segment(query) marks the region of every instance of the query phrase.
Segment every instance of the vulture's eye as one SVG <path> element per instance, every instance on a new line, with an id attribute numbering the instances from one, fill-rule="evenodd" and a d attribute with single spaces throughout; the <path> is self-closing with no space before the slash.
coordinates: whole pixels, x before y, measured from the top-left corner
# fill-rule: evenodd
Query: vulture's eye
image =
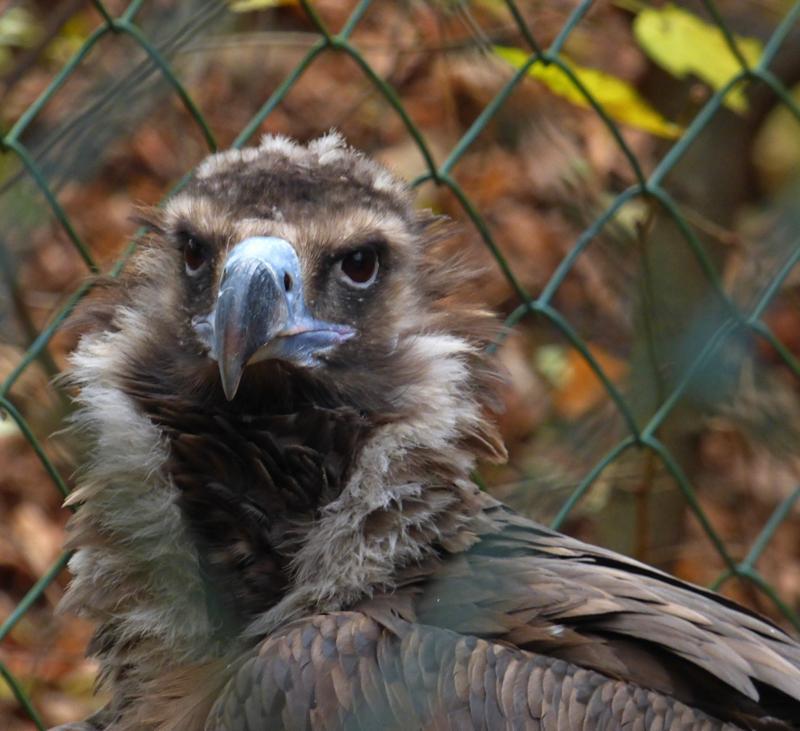
<path id="1" fill-rule="evenodd" d="M 204 266 L 208 260 L 209 256 L 209 250 L 206 244 L 196 238 L 191 236 L 186 236 L 183 246 L 183 254 L 187 273 L 193 275 L 199 272 Z"/>
<path id="2" fill-rule="evenodd" d="M 342 279 L 349 285 L 359 288 L 366 288 L 372 285 L 376 278 L 379 267 L 378 255 L 374 248 L 366 246 L 348 253 L 338 260 L 336 267 L 340 271 Z"/>

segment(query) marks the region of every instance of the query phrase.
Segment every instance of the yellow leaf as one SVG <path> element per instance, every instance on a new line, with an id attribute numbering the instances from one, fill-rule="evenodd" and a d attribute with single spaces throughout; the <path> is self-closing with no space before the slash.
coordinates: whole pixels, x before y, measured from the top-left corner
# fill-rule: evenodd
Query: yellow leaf
<path id="1" fill-rule="evenodd" d="M 646 102 L 630 84 L 614 76 L 595 69 L 580 66 L 568 60 L 562 55 L 561 60 L 570 70 L 612 119 L 644 130 L 658 136 L 676 139 L 681 133 L 683 128 L 665 118 Z M 591 107 L 589 102 L 566 72 L 554 64 L 547 65 L 537 61 L 528 69 L 528 74 L 542 82 L 554 93 L 579 106 Z M 494 50 L 496 54 L 516 68 L 521 68 L 530 56 L 526 52 L 513 47 L 495 46 Z"/>
<path id="2" fill-rule="evenodd" d="M 717 91 L 742 70 L 742 66 L 728 45 L 722 32 L 717 26 L 706 22 L 688 11 L 671 4 L 658 8 L 646 8 L 637 15 L 633 25 L 634 36 L 651 59 L 671 74 L 680 78 L 694 74 Z M 756 65 L 762 53 L 762 44 L 758 39 L 733 36 L 742 55 L 750 66 Z M 724 102 L 726 106 L 740 113 L 747 111 L 747 100 L 740 85 L 726 95 Z"/>
<path id="3" fill-rule="evenodd" d="M 9 46 L 25 48 L 33 46 L 41 35 L 41 28 L 40 23 L 32 13 L 23 7 L 13 7 L 0 14 L 0 46 Z"/>
<path id="4" fill-rule="evenodd" d="M 229 3 L 230 11 L 242 13 L 250 12 L 277 7 L 297 4 L 297 0 L 234 0 Z"/>
<path id="5" fill-rule="evenodd" d="M 58 64 L 63 64 L 76 53 L 87 38 L 93 29 L 88 17 L 82 14 L 77 14 L 71 18 L 62 26 L 57 35 L 46 47 L 44 54 L 47 59 Z"/>
<path id="6" fill-rule="evenodd" d="M 800 180 L 800 123 L 789 108 L 783 105 L 777 106 L 769 113 L 759 128 L 752 147 L 754 165 L 758 173 L 761 184 L 773 195 L 796 180 Z M 791 89 L 791 94 L 795 101 L 800 105 L 800 84 Z"/>

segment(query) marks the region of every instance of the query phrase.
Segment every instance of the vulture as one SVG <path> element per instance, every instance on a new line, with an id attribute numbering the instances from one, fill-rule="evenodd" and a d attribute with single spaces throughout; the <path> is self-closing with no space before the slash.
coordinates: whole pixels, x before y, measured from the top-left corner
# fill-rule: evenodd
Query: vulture
<path id="1" fill-rule="evenodd" d="M 800 644 L 773 624 L 731 601 L 614 552 L 580 542 L 520 516 L 476 487 L 470 478 L 477 460 L 504 461 L 505 449 L 493 420 L 501 377 L 486 348 L 499 330 L 496 320 L 467 289 L 475 279 L 468 265 L 445 254 L 448 228 L 436 215 L 416 210 L 408 185 L 332 132 L 307 144 L 269 135 L 256 147 L 213 154 L 199 165 L 185 188 L 159 208 L 140 214 L 149 230 L 123 275 L 98 285 L 76 316 L 83 326 L 69 372 L 77 401 L 73 427 L 87 439 L 87 458 L 68 502 L 77 508 L 68 528 L 72 578 L 62 604 L 97 625 L 88 652 L 97 659 L 107 705 L 87 719 L 61 728 L 88 731 L 187 731 L 525 729 L 557 730 L 800 729 Z"/>

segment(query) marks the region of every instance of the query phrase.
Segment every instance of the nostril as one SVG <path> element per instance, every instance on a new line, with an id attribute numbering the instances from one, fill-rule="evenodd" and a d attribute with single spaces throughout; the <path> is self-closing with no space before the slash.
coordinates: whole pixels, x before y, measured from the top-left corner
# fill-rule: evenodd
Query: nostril
<path id="1" fill-rule="evenodd" d="M 293 279 L 289 273 L 285 271 L 283 278 L 283 282 L 284 288 L 287 293 L 292 291 L 293 285 Z"/>

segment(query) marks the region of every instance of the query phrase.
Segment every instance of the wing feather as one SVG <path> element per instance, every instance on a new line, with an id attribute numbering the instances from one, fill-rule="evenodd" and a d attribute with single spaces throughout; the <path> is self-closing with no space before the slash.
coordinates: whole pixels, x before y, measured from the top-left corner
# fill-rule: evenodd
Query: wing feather
<path id="1" fill-rule="evenodd" d="M 267 729 L 468 729 L 538 729 L 542 731 L 608 731 L 621 728 L 722 730 L 734 728 L 672 698 L 553 658 L 436 628 L 399 621 L 393 631 L 359 612 L 343 612 L 304 619 L 269 637 L 238 670 L 215 705 L 206 724 L 206 731 L 263 731 Z"/>
<path id="2" fill-rule="evenodd" d="M 403 605 L 402 616 L 407 620 L 513 645 L 523 650 L 550 655 L 615 678 L 633 682 L 733 719 L 743 714 L 769 719 L 772 714 L 800 726 L 800 645 L 771 623 L 726 599 L 621 555 L 571 539 L 498 507 L 492 511 L 499 530 L 486 535 L 467 552 L 431 562 L 424 571 L 417 567 L 387 601 Z M 358 607 L 381 622 L 386 613 L 372 610 L 383 600 L 379 597 Z"/>

